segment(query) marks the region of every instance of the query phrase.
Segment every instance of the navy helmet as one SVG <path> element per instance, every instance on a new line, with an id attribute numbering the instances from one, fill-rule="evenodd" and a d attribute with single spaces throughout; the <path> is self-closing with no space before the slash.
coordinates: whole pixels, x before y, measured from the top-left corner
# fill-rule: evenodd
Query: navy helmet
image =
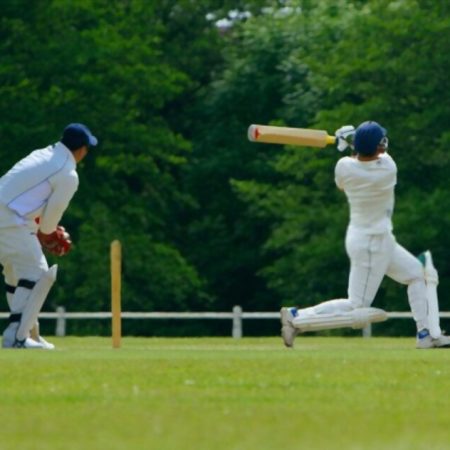
<path id="1" fill-rule="evenodd" d="M 377 122 L 373 121 L 367 121 L 360 124 L 356 130 L 354 140 L 354 146 L 356 153 L 366 156 L 370 156 L 374 155 L 379 145 L 383 145 L 383 141 L 386 137 L 387 133 L 387 130 L 380 126 Z"/>

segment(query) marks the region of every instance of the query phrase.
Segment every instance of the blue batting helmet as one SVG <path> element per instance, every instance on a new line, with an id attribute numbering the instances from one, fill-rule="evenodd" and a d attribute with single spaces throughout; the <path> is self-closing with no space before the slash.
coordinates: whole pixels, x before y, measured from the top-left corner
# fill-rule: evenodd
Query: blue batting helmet
<path id="1" fill-rule="evenodd" d="M 387 134 L 387 130 L 380 126 L 377 122 L 373 121 L 367 121 L 360 124 L 356 130 L 354 140 L 354 146 L 356 153 L 363 155 L 368 156 L 374 155 L 378 146 L 386 135 Z"/>

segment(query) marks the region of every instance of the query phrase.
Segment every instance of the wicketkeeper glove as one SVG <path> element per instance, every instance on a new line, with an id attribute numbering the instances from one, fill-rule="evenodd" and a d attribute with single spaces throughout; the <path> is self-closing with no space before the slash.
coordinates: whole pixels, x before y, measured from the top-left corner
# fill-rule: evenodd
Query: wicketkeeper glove
<path id="1" fill-rule="evenodd" d="M 355 134 L 355 127 L 351 125 L 346 125 L 338 129 L 335 133 L 337 145 L 337 149 L 342 152 L 349 148 L 353 149 L 354 147 L 353 143 Z"/>
<path id="2" fill-rule="evenodd" d="M 55 231 L 49 234 L 45 234 L 38 230 L 37 235 L 43 249 L 45 251 L 56 256 L 62 256 L 66 254 L 70 251 L 72 244 L 69 233 L 65 229 L 63 226 L 58 225 Z"/>

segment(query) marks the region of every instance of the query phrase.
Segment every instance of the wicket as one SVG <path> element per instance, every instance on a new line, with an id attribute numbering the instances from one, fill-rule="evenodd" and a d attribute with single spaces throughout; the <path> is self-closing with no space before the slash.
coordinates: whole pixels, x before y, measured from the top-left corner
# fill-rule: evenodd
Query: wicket
<path id="1" fill-rule="evenodd" d="M 113 348 L 120 348 L 121 340 L 121 258 L 121 243 L 117 239 L 111 242 L 110 256 L 111 268 L 111 298 L 112 320 L 112 344 Z"/>

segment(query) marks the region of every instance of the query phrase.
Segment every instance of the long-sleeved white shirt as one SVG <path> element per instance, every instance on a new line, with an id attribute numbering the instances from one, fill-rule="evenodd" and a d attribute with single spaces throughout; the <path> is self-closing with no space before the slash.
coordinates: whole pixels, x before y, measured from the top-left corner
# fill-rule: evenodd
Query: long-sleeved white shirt
<path id="1" fill-rule="evenodd" d="M 0 227 L 31 224 L 38 216 L 40 220 L 39 229 L 47 235 L 55 230 L 78 187 L 79 182 L 76 170 L 76 161 L 71 151 L 59 141 L 57 144 L 33 151 L 27 156 L 15 164 L 0 180 L 0 203 L 8 208 L 13 213 L 0 215 Z"/>
<path id="2" fill-rule="evenodd" d="M 371 161 L 361 161 L 352 157 L 342 157 L 335 166 L 335 179 L 337 186 L 345 192 L 350 208 L 350 220 L 349 227 L 354 228 L 369 234 L 377 234 L 392 230 L 392 216 L 394 205 L 394 191 L 398 171 L 395 163 L 388 153 L 380 154 L 378 159 Z"/>

